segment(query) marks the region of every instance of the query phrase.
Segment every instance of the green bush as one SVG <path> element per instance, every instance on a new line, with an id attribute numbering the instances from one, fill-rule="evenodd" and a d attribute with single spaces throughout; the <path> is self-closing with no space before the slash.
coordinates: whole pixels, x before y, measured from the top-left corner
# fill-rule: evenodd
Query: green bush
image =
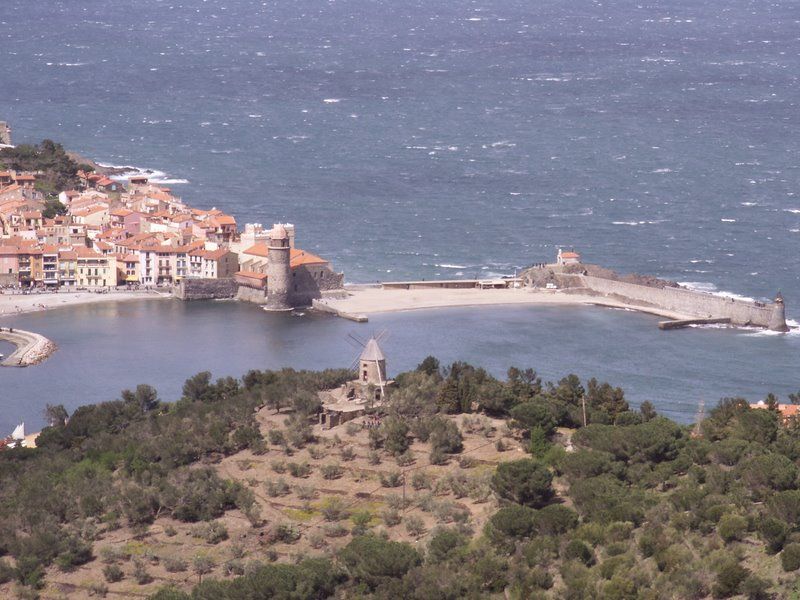
<path id="1" fill-rule="evenodd" d="M 112 565 L 106 565 L 103 569 L 103 574 L 107 582 L 112 583 L 121 581 L 124 577 L 124 572 L 119 566 L 111 564 Z"/>
<path id="2" fill-rule="evenodd" d="M 363 583 L 373 589 L 383 582 L 388 579 L 402 577 L 411 569 L 421 564 L 421 557 L 410 545 L 403 543 L 388 541 L 375 536 L 368 535 L 355 537 L 339 554 L 339 558 L 346 567 L 355 581 Z"/>
<path id="3" fill-rule="evenodd" d="M 725 514 L 720 518 L 717 528 L 718 533 L 724 542 L 729 543 L 733 541 L 740 541 L 746 533 L 748 524 L 747 519 L 738 515 L 730 514 Z"/>
<path id="4" fill-rule="evenodd" d="M 795 571 L 800 568 L 800 543 L 790 543 L 785 545 L 780 555 L 781 563 L 783 570 L 789 572 Z"/>
<path id="5" fill-rule="evenodd" d="M 537 508 L 545 505 L 552 497 L 554 493 L 552 486 L 552 474 L 543 464 L 531 459 L 523 459 L 515 461 L 501 463 L 497 468 L 491 482 L 492 488 L 498 496 L 506 500 Z"/>
<path id="6" fill-rule="evenodd" d="M 577 538 L 569 541 L 564 550 L 564 558 L 568 560 L 577 560 L 588 566 L 592 565 L 594 562 L 594 554 L 591 548 L 587 544 Z"/>

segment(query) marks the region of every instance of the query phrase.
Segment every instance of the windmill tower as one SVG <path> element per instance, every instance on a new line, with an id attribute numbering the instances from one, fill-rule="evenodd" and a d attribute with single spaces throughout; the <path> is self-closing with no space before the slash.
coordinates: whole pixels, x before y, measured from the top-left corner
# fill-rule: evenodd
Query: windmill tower
<path id="1" fill-rule="evenodd" d="M 693 438 L 702 438 L 702 430 L 701 426 L 702 422 L 705 418 L 705 402 L 702 398 L 699 403 L 698 410 L 696 416 L 695 425 L 692 431 L 691 436 Z"/>
<path id="2" fill-rule="evenodd" d="M 360 354 L 353 364 L 352 368 L 357 369 L 357 380 L 362 386 L 375 385 L 379 390 L 381 399 L 385 398 L 385 387 L 389 382 L 386 375 L 386 358 L 379 344 L 379 341 L 386 338 L 386 330 L 364 342 L 351 333 L 348 337 L 351 341 L 360 346 L 362 350 Z"/>

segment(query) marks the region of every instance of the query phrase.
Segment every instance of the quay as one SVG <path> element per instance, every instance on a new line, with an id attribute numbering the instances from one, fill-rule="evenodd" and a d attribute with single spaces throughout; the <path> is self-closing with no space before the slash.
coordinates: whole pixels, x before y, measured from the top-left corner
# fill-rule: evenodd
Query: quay
<path id="1" fill-rule="evenodd" d="M 9 328 L 0 328 L 0 340 L 16 345 L 16 350 L 1 362 L 0 366 L 11 367 L 26 367 L 40 363 L 50 356 L 56 349 L 56 345 L 49 339 L 39 334 L 27 331 Z"/>

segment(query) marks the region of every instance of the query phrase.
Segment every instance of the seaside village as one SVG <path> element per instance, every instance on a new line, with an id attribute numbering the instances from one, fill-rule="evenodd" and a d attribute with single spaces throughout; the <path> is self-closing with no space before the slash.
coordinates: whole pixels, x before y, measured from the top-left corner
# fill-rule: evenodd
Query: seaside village
<path id="1" fill-rule="evenodd" d="M 240 232 L 234 217 L 215 208 L 203 210 L 188 206 L 168 188 L 151 183 L 146 176 L 131 177 L 125 186 L 119 181 L 100 174 L 78 171 L 79 188 L 59 192 L 59 200 L 67 212 L 62 215 L 47 216 L 45 198 L 35 187 L 37 173 L 0 171 L 0 288 L 25 291 L 40 290 L 106 290 L 121 286 L 132 288 L 174 286 L 188 280 L 225 280 L 248 292 L 243 299 L 268 304 L 267 279 L 271 278 L 272 308 L 281 309 L 307 304 L 323 290 L 342 287 L 343 275 L 333 271 L 329 261 L 295 247 L 294 225 L 285 224 L 266 229 L 259 224 L 249 224 Z"/>

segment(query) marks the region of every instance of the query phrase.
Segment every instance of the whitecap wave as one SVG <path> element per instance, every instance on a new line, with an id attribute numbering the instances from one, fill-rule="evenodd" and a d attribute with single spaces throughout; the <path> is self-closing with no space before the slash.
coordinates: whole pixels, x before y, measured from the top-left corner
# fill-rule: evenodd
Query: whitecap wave
<path id="1" fill-rule="evenodd" d="M 441 264 L 435 264 L 434 266 L 441 268 L 452 269 L 465 269 L 469 267 L 466 267 L 468 266 L 443 263 Z"/>
<path id="2" fill-rule="evenodd" d="M 745 296 L 732 292 L 723 290 L 719 290 L 715 284 L 708 282 L 698 282 L 689 281 L 685 282 L 678 282 L 679 285 L 692 291 L 707 293 L 711 295 L 747 302 L 755 302 L 754 298 Z"/>
<path id="3" fill-rule="evenodd" d="M 784 212 L 788 212 L 794 214 L 800 214 L 800 209 L 797 209 L 793 208 L 791 209 L 784 209 L 783 208 Z"/>
<path id="4" fill-rule="evenodd" d="M 337 98 L 325 98 L 327 99 L 323 99 L 323 102 L 327 104 L 333 104 L 341 102 L 341 99 Z"/>

